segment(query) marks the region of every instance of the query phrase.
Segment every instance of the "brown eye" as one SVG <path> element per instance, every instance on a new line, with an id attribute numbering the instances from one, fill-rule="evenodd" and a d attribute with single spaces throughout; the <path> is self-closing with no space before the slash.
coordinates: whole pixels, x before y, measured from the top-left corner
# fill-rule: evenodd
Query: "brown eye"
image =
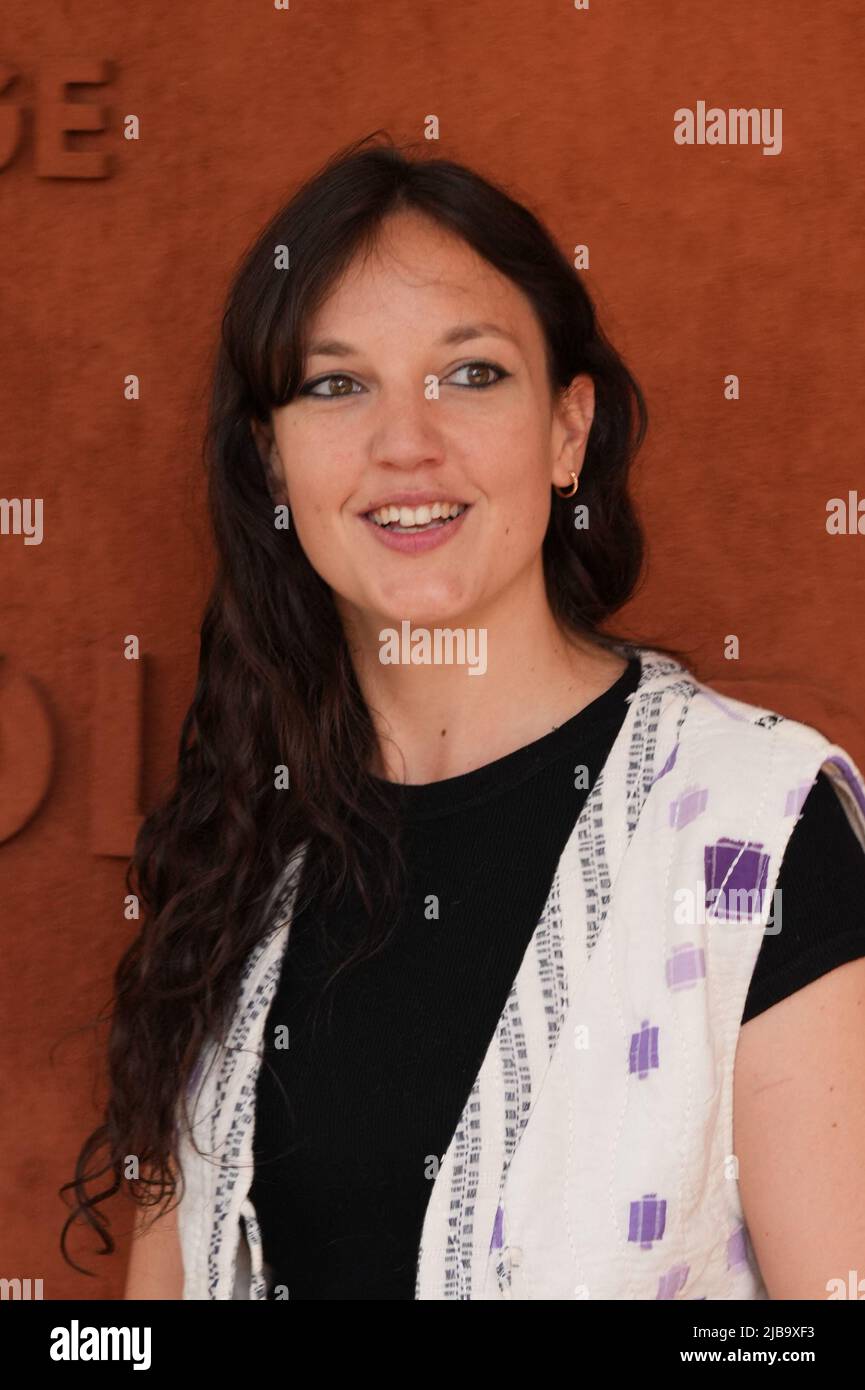
<path id="1" fill-rule="evenodd" d="M 469 373 L 469 380 L 464 384 L 475 389 L 485 389 L 496 384 L 510 374 L 503 369 L 489 362 L 483 361 L 476 361 L 463 365 L 455 371 Z M 491 374 L 495 374 L 495 380 L 483 379 Z"/>
<path id="2" fill-rule="evenodd" d="M 321 398 L 333 398 L 353 394 L 352 386 L 357 384 L 352 377 L 342 374 L 332 374 L 307 384 L 301 388 L 299 394 L 304 395 L 317 396 Z M 341 383 L 349 388 L 332 391 L 320 391 L 313 388 L 325 386 L 332 382 Z"/>
<path id="3" fill-rule="evenodd" d="M 483 364 L 472 365 L 467 368 L 473 385 L 483 385 L 488 384 L 487 379 L 492 369 L 488 366 Z"/>

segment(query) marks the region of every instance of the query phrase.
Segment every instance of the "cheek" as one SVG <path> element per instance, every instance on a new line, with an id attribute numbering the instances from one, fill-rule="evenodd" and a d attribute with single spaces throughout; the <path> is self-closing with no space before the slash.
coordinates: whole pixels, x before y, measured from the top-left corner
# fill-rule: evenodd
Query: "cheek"
<path id="1" fill-rule="evenodd" d="M 290 508 L 291 523 L 298 541 L 309 563 L 323 581 L 338 593 L 349 593 L 354 587 L 353 574 L 356 561 L 358 538 L 353 531 L 361 525 L 346 506 L 344 490 L 335 490 L 319 479 L 314 487 L 305 479 L 295 482 L 293 494 L 296 502 Z"/>
<path id="2" fill-rule="evenodd" d="M 496 515 L 498 523 L 497 532 L 509 545 L 518 549 L 537 548 L 544 536 L 549 520 L 552 495 L 547 468 L 542 469 L 526 462 L 515 476 L 502 482 L 501 488 L 494 493 Z"/>
<path id="3" fill-rule="evenodd" d="M 523 509 L 518 516 L 512 515 L 507 516 L 500 522 L 495 540 L 495 554 L 509 567 L 513 566 L 515 561 L 527 561 L 539 551 L 543 541 L 548 521 L 548 514 L 536 501 L 529 509 Z"/>
<path id="4" fill-rule="evenodd" d="M 297 537 L 309 561 L 321 576 L 326 579 L 339 567 L 340 546 L 334 544 L 333 518 L 326 508 L 315 498 L 304 494 L 303 501 L 291 509 L 291 523 L 294 527 Z"/>
<path id="5" fill-rule="evenodd" d="M 286 439 L 283 458 L 289 460 L 284 469 L 286 486 L 294 510 L 311 525 L 324 525 L 338 523 L 351 491 L 357 468 L 348 458 L 344 460 L 337 451 L 332 451 L 320 441 L 312 442 L 296 434 Z"/>
<path id="6" fill-rule="evenodd" d="M 501 499 L 502 503 L 533 515 L 544 508 L 551 472 L 549 441 L 545 443 L 542 429 L 534 422 L 521 428 L 514 428 L 507 437 L 496 449 L 490 448 L 488 455 L 492 466 L 485 469 L 491 497 Z"/>
<path id="7" fill-rule="evenodd" d="M 313 561 L 314 553 L 322 547 L 321 535 L 324 517 L 324 508 L 321 500 L 310 487 L 309 482 L 298 468 L 293 467 L 283 472 L 285 495 L 289 509 L 289 524 L 307 555 Z"/>
<path id="8" fill-rule="evenodd" d="M 285 486 L 293 520 L 299 532 L 316 533 L 338 518 L 341 499 L 334 480 L 314 466 L 314 456 L 304 451 L 302 444 L 298 448 L 298 441 L 290 439 L 285 444 L 286 452 L 283 456 L 290 458 L 291 462 L 284 470 Z"/>

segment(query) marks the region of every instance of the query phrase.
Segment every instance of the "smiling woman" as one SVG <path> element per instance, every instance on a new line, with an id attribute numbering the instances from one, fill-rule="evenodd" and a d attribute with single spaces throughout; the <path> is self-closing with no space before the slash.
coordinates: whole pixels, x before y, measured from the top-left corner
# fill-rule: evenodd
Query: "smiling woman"
<path id="1" fill-rule="evenodd" d="M 371 651 L 382 612 L 405 614 L 426 625 L 478 611 L 494 596 L 507 596 L 512 642 L 522 621 L 541 624 L 535 654 L 550 663 L 549 677 L 570 680 L 571 662 L 552 652 L 562 647 L 543 594 L 542 542 L 549 523 L 550 485 L 580 471 L 595 407 L 592 376 L 576 372 L 562 392 L 552 390 L 542 321 L 528 296 L 460 236 L 415 208 L 392 211 L 366 255 L 356 258 L 310 318 L 303 374 L 311 373 L 294 397 L 251 425 L 270 474 L 274 500 L 289 504 L 302 550 L 330 588 L 350 644 L 361 654 Z M 373 704 L 390 723 L 406 694 L 371 675 Z M 417 762 L 429 757 L 421 741 L 408 780 L 446 772 Z M 454 729 L 440 754 L 454 755 L 454 767 L 463 767 L 465 754 Z M 324 359 L 340 359 L 340 373 L 319 374 Z M 445 685 L 427 679 L 423 699 Z M 426 564 L 405 566 L 405 555 L 425 557 Z M 465 723 L 463 744 L 473 741 L 476 733 Z M 516 573 L 527 576 L 517 587 L 509 583 Z"/>
<path id="2" fill-rule="evenodd" d="M 141 827 L 129 882 L 147 910 L 141 932 L 118 966 L 106 1123 L 84 1144 L 73 1183 L 75 1211 L 114 1248 L 98 1203 L 124 1186 L 140 1205 L 127 1296 L 199 1299 L 751 1299 L 819 1296 L 865 1258 L 865 1204 L 856 1178 L 865 1137 L 865 1087 L 861 1075 L 865 867 L 865 786 L 848 753 L 814 728 L 713 692 L 674 651 L 612 633 L 608 621 L 632 595 L 643 568 L 643 538 L 628 492 L 628 471 L 647 429 L 641 389 L 602 331 L 580 277 L 533 213 L 464 165 L 364 141 L 331 160 L 274 216 L 236 271 L 224 315 L 207 442 L 218 572 L 202 625 L 199 681 L 183 725 L 175 789 Z M 381 632 L 419 632 L 426 659 L 382 660 Z M 483 667 L 475 681 L 443 653 L 464 650 L 482 633 Z M 589 525 L 572 524 L 576 488 Z M 782 901 L 784 929 L 767 929 Z"/>

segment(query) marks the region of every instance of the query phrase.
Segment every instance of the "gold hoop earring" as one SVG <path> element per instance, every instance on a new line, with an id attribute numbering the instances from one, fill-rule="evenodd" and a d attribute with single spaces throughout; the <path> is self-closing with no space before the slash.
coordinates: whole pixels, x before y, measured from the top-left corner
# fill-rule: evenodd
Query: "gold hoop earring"
<path id="1" fill-rule="evenodd" d="M 553 486 L 558 495 L 565 498 L 573 496 L 576 492 L 578 488 L 578 476 L 572 469 L 569 474 L 572 480 L 572 484 L 569 488 L 565 489 L 553 483 Z"/>

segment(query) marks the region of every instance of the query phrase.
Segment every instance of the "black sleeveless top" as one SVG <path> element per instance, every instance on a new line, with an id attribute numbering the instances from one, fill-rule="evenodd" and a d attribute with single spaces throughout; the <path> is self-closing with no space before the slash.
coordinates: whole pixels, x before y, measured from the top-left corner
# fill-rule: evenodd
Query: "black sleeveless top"
<path id="1" fill-rule="evenodd" d="M 252 1198 L 261 1227 L 265 1259 L 290 1299 L 413 1299 L 419 1242 L 430 1189 L 429 1159 L 445 1154 L 546 901 L 560 855 L 626 715 L 625 697 L 639 684 L 640 661 L 634 657 L 618 681 L 572 719 L 530 744 L 467 774 L 424 785 L 380 784 L 401 809 L 409 884 L 398 927 L 380 953 L 340 977 L 326 1005 L 316 1010 L 321 986 L 340 958 L 334 946 L 364 915 L 352 892 L 326 917 L 312 905 L 294 919 L 265 1033 L 265 1051 L 257 1082 Z M 763 938 L 743 1012 L 743 1023 L 843 962 L 865 955 L 865 857 L 829 780 L 820 772 L 788 842 L 777 885 L 782 891 L 782 931 Z M 575 791 L 573 769 L 579 763 L 589 767 L 589 788 Z M 278 1024 L 288 1026 L 288 1049 L 273 1046 Z M 438 898 L 438 918 L 430 921 L 427 905 L 432 894 Z"/>

